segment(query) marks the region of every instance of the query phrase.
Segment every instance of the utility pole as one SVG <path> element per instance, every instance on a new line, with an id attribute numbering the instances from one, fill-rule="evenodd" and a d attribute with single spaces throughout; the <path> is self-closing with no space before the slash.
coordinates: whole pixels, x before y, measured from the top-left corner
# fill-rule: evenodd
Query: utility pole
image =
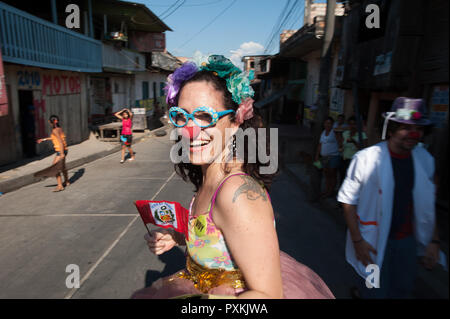
<path id="1" fill-rule="evenodd" d="M 310 16 L 311 0 L 304 0 L 304 4 L 305 8 L 304 13 L 304 20 L 303 24 L 305 25 L 309 25 Z"/>
<path id="2" fill-rule="evenodd" d="M 334 35 L 335 23 L 335 16 L 336 0 L 327 0 L 325 24 L 325 31 L 321 53 L 319 83 L 318 101 L 317 110 L 315 116 L 315 122 L 313 130 L 313 156 L 316 152 L 316 150 L 319 143 L 321 133 L 323 129 L 322 125 L 329 112 L 329 89 L 331 65 L 331 58 L 332 44 Z"/>
<path id="3" fill-rule="evenodd" d="M 314 121 L 312 141 L 312 156 L 315 157 L 319 143 L 321 134 L 323 130 L 323 124 L 325 119 L 329 113 L 329 88 L 331 65 L 331 58 L 332 44 L 334 36 L 335 22 L 335 16 L 336 0 L 327 0 L 324 35 L 321 53 L 319 81 L 318 103 Z M 310 176 L 310 183 L 312 190 L 312 194 L 321 194 L 321 184 L 319 175 L 314 174 Z M 317 196 L 315 200 L 320 199 Z"/>

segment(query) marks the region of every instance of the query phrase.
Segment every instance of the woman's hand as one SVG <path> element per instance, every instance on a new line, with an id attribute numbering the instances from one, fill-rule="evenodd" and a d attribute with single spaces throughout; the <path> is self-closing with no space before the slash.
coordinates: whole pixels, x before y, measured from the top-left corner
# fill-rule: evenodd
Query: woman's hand
<path id="1" fill-rule="evenodd" d="M 158 229 L 144 235 L 144 237 L 151 252 L 157 255 L 159 255 L 171 249 L 177 245 L 174 232 L 170 230 L 162 229 Z"/>

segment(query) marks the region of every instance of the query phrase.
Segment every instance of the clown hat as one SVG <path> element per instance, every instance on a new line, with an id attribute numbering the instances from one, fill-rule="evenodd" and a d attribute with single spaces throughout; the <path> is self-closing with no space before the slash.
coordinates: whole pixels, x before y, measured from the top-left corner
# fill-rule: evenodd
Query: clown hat
<path id="1" fill-rule="evenodd" d="M 425 117 L 426 110 L 424 100 L 422 99 L 414 99 L 406 97 L 399 97 L 394 100 L 392 105 L 391 110 L 382 114 L 385 119 L 383 127 L 382 138 L 384 140 L 386 136 L 387 126 L 389 120 L 401 123 L 413 125 L 417 125 L 424 126 L 432 124 L 432 123 L 429 119 Z"/>

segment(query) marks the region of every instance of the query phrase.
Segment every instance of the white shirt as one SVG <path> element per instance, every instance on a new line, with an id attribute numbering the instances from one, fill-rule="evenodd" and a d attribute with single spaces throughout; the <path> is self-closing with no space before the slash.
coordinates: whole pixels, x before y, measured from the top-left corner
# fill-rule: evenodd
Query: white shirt
<path id="1" fill-rule="evenodd" d="M 320 155 L 323 156 L 328 156 L 339 155 L 339 149 L 335 134 L 333 130 L 329 131 L 328 137 L 325 133 L 326 131 L 324 130 L 321 135 L 320 140 L 321 146 L 321 150 Z"/>
<path id="2" fill-rule="evenodd" d="M 394 181 L 392 165 L 388 148 L 387 142 L 382 142 L 357 152 L 354 156 L 347 171 L 346 177 L 339 191 L 337 198 L 339 202 L 357 206 L 358 224 L 362 237 L 373 247 L 378 251 L 377 255 L 371 254 L 372 258 L 381 270 L 382 263 L 391 225 L 394 188 Z M 425 247 L 431 242 L 435 224 L 435 186 L 433 182 L 434 174 L 434 159 L 423 147 L 415 147 L 412 153 L 414 165 L 414 181 L 413 193 L 414 203 L 415 237 L 418 243 L 418 255 L 422 255 Z M 349 231 L 347 231 L 346 252 L 346 259 L 364 279 L 367 275 L 366 267 L 357 259 Z"/>

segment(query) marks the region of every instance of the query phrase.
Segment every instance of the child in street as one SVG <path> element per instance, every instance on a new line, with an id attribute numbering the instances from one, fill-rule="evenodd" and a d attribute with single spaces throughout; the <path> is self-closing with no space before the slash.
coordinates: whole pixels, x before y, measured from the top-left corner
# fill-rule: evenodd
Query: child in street
<path id="1" fill-rule="evenodd" d="M 52 131 L 50 137 L 36 140 L 38 144 L 45 141 L 50 140 L 52 141 L 53 145 L 56 155 L 53 161 L 52 165 L 61 162 L 61 164 L 54 167 L 47 172 L 41 175 L 44 176 L 55 176 L 57 180 L 57 186 L 52 192 L 58 192 L 63 191 L 66 187 L 70 185 L 68 177 L 68 173 L 65 165 L 65 161 L 68 151 L 66 137 L 60 125 L 59 119 L 57 115 L 53 115 L 49 117 L 49 122 L 52 127 Z M 64 177 L 64 183 L 62 183 L 61 172 L 63 173 Z"/>
<path id="2" fill-rule="evenodd" d="M 113 114 L 118 118 L 122 120 L 122 130 L 120 139 L 122 147 L 121 155 L 121 159 L 120 164 L 124 163 L 125 159 L 124 160 L 125 154 L 125 149 L 128 148 L 128 151 L 131 157 L 128 161 L 133 161 L 135 158 L 133 151 L 131 147 L 132 139 L 132 122 L 133 114 L 129 109 L 125 108 L 120 111 Z"/>

